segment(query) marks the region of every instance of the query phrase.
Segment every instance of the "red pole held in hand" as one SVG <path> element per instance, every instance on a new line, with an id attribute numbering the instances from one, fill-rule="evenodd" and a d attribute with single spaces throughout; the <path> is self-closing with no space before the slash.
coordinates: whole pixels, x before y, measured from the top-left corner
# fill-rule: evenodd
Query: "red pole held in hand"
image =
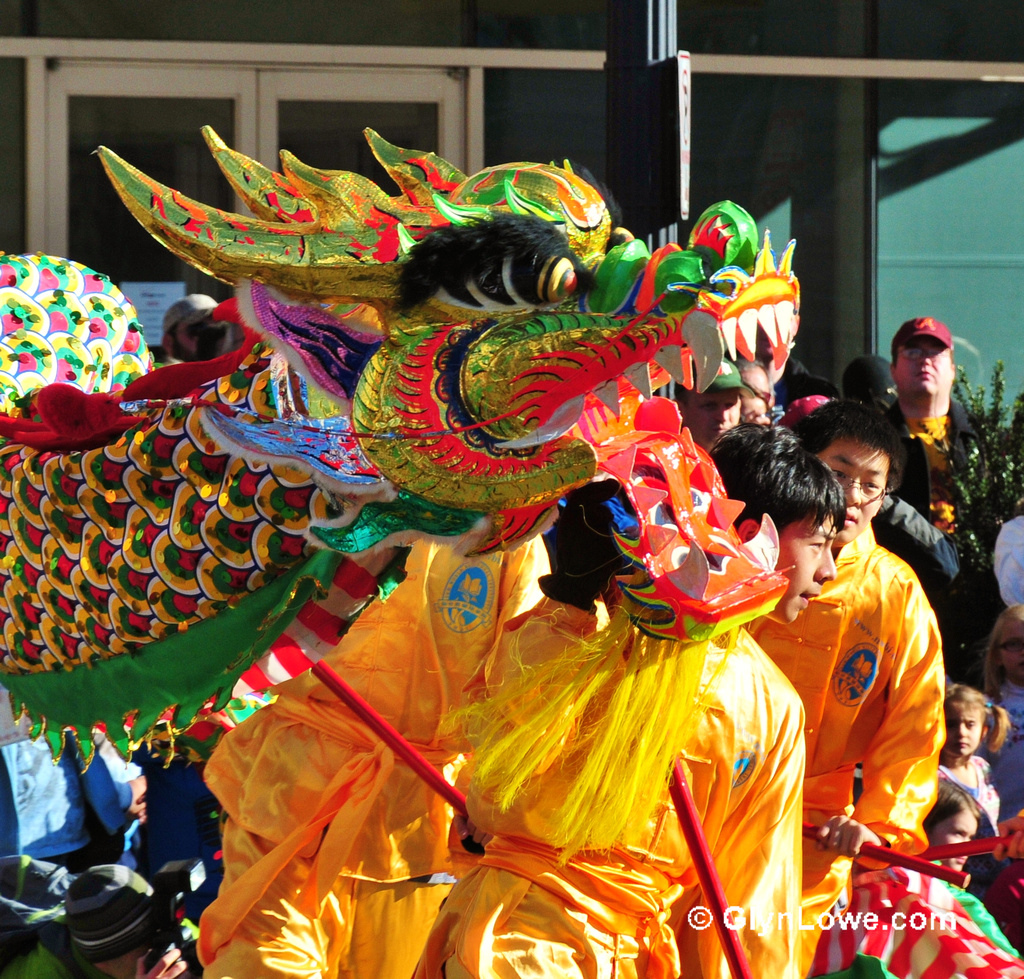
<path id="1" fill-rule="evenodd" d="M 322 660 L 313 665 L 312 673 L 334 693 L 432 789 L 453 807 L 457 813 L 467 817 L 465 796 L 446 781 L 441 773 L 432 765 L 384 718 L 335 671 Z"/>
<path id="2" fill-rule="evenodd" d="M 916 856 L 895 851 L 883 846 L 866 843 L 861 846 L 858 856 L 874 859 L 887 864 L 913 870 L 953 884 L 961 888 L 966 888 L 970 881 L 970 875 L 947 867 L 937 866 L 929 861 L 935 857 L 928 856 L 932 850 Z M 805 822 L 803 828 L 803 836 L 810 840 L 817 840 L 820 827 Z"/>
<path id="3" fill-rule="evenodd" d="M 971 840 L 960 843 L 947 844 L 928 848 L 920 855 L 921 859 L 932 860 L 940 860 L 959 857 L 966 857 L 991 853 L 998 844 L 1007 844 L 1012 840 L 1013 835 L 1003 837 L 993 837 Z"/>
<path id="4" fill-rule="evenodd" d="M 726 924 L 726 911 L 728 903 L 700 822 L 700 817 L 685 777 L 681 762 L 677 759 L 674 765 L 670 791 L 684 837 L 691 854 L 704 897 L 713 916 L 713 921 L 733 979 L 752 979 L 750 967 L 736 930 L 728 928 Z"/>

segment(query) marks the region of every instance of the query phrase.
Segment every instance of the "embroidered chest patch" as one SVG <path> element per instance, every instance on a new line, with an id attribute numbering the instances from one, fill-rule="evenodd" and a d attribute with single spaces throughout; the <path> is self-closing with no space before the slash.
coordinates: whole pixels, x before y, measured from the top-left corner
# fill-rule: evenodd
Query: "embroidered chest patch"
<path id="1" fill-rule="evenodd" d="M 878 672 L 878 655 L 876 650 L 868 646 L 859 646 L 848 652 L 833 674 L 832 681 L 832 692 L 841 705 L 853 707 L 860 705 L 873 684 Z"/>
<path id="2" fill-rule="evenodd" d="M 494 592 L 494 581 L 490 568 L 485 564 L 465 563 L 452 574 L 445 587 L 444 597 L 435 603 L 435 611 L 439 612 L 448 628 L 457 633 L 467 633 L 481 626 L 487 626 L 491 623 Z"/>

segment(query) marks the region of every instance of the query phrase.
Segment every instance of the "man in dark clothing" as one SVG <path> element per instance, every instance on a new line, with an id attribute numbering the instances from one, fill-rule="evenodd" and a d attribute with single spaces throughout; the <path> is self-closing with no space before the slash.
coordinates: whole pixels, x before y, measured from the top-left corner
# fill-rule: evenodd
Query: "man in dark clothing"
<path id="1" fill-rule="evenodd" d="M 930 317 L 920 317 L 905 322 L 893 337 L 891 370 L 897 391 L 897 401 L 886 415 L 902 437 L 907 453 L 907 464 L 898 494 L 940 529 L 951 533 L 955 528 L 952 483 L 952 474 L 964 464 L 975 436 L 963 407 L 951 398 L 955 374 L 952 337 L 946 325 Z"/>
<path id="2" fill-rule="evenodd" d="M 75 877 L 59 866 L 18 856 L 0 859 L 0 977 L 9 979 L 192 979 L 186 962 L 177 946 L 168 950 L 149 967 L 145 964 L 156 930 L 153 890 L 143 878 L 123 865 L 98 865 Z"/>
<path id="3" fill-rule="evenodd" d="M 953 479 L 977 441 L 964 407 L 950 397 L 955 377 L 952 336 L 947 326 L 932 317 L 920 317 L 904 322 L 893 338 L 891 372 L 897 391 L 897 401 L 886 415 L 900 434 L 907 452 L 907 461 L 898 495 L 940 530 L 953 536 L 956 526 Z M 963 615 L 962 599 L 957 596 L 957 581 L 949 588 L 929 591 L 929 598 L 937 616 L 942 636 L 948 674 L 956 679 L 967 679 L 975 662 L 970 647 L 979 637 L 974 619 Z"/>

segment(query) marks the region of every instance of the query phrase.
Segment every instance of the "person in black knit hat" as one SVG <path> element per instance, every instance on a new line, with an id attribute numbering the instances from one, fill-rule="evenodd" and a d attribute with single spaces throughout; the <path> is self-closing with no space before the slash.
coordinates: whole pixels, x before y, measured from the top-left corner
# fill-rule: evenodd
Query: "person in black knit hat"
<path id="1" fill-rule="evenodd" d="M 188 978 L 187 966 L 176 949 L 166 952 L 148 972 L 143 964 L 154 936 L 152 889 L 144 878 L 123 865 L 99 865 L 89 869 L 72 881 L 64 896 L 64 919 L 54 918 L 37 932 L 37 941 L 23 953 L 16 956 L 0 970 L 0 979 L 162 979 Z M 34 862 L 40 869 L 51 866 Z"/>

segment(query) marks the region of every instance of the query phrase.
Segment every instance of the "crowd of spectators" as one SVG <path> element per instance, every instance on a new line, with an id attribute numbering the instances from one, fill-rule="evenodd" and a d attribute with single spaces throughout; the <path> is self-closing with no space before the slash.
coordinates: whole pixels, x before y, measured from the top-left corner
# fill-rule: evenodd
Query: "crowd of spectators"
<path id="1" fill-rule="evenodd" d="M 830 659 L 814 665 L 821 676 L 811 682 L 809 664 L 791 651 L 805 648 L 813 615 L 774 626 L 767 618 L 752 633 L 799 691 L 810 716 L 815 698 L 843 672 L 845 705 L 863 707 L 881 663 L 837 658 L 855 627 L 872 632 L 885 649 L 901 648 L 909 616 L 923 650 L 938 649 L 938 633 L 963 610 L 953 608 L 951 588 L 958 574 L 955 476 L 976 439 L 966 412 L 953 398 L 954 340 L 946 325 L 928 316 L 904 322 L 893 338 L 889 358 L 858 356 L 843 372 L 843 398 L 828 380 L 816 377 L 791 358 L 781 374 L 768 357 L 726 362 L 705 392 L 676 390 L 677 405 L 695 443 L 728 467 L 730 442 L 740 446 L 743 461 L 754 442 L 725 436 L 738 426 L 787 427 L 834 473 L 846 495 L 847 521 L 831 535 L 836 565 L 814 578 L 814 595 L 826 581 L 835 596 L 845 577 L 851 583 L 847 619 L 828 622 Z M 907 700 L 896 687 L 910 684 L 897 653 L 876 690 L 885 702 L 877 717 L 866 708 L 870 732 L 850 722 L 849 750 L 836 762 L 837 720 L 808 731 L 808 783 L 851 770 L 858 761 L 857 794 L 875 792 L 873 781 L 895 765 L 897 731 L 884 749 L 877 737 L 891 711 L 923 711 L 945 716 L 946 737 L 939 756 L 938 801 L 924 827 L 932 843 L 999 834 L 999 825 L 1024 808 L 1024 499 L 1020 514 L 1007 522 L 994 558 L 1001 594 L 1008 607 L 994 623 L 976 623 L 979 633 L 989 628 L 986 650 L 969 676 L 945 677 L 945 694 L 920 685 Z M 148 921 L 89 952 L 74 930 L 75 913 L 124 901 L 127 915 L 147 905 L 150 889 L 139 874 L 155 871 L 147 855 L 147 773 L 164 780 L 162 761 L 120 758 L 98 734 L 86 758 L 74 738 L 65 735 L 56 764 L 47 740 L 31 741 L 23 727 L 0 721 L 0 856 L 64 868 L 70 884 L 62 893 L 69 915 L 64 954 L 88 958 L 104 975 L 131 975 L 150 938 Z M 1024 863 L 983 856 L 969 860 L 973 898 L 963 904 L 1000 947 L 1013 954 L 1024 942 Z M 188 296 L 169 310 L 164 349 L 167 360 L 204 359 L 237 343 L 233 324 L 210 320 L 216 304 L 206 296 Z M 883 836 L 847 815 L 820 821 L 820 844 L 852 859 L 864 843 L 884 843 Z M 838 892 L 831 852 L 821 867 L 822 908 L 832 907 Z M 184 963 L 173 954 L 137 974 L 155 977 L 185 974 Z M 197 781 L 188 804 L 215 820 L 216 801 Z M 894 883 L 853 874 L 864 901 L 875 887 Z M 937 737 L 938 723 L 923 733 L 924 741 Z M 0 976 L 34 975 L 6 971 L 0 954 Z M 922 750 L 935 763 L 935 753 L 929 741 Z M 884 765 L 877 756 L 882 750 L 894 752 Z M 932 654 L 918 652 L 914 670 Z M 932 610 L 939 632 L 929 633 Z M 873 591 L 864 584 L 869 563 Z"/>

